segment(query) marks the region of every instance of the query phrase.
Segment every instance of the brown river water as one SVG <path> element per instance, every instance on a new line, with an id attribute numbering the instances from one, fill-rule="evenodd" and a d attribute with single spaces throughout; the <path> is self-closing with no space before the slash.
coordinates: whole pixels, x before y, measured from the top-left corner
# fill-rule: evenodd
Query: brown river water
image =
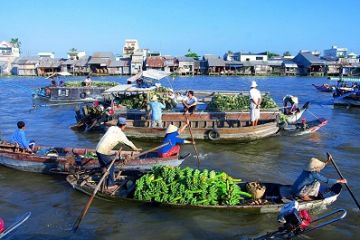
<path id="1" fill-rule="evenodd" d="M 75 234 L 69 230 L 89 198 L 85 195 L 75 191 L 67 184 L 63 176 L 52 176 L 21 172 L 0 166 L 0 216 L 9 224 L 18 216 L 27 211 L 32 211 L 32 217 L 12 235 L 7 239 L 169 239 L 239 239 L 243 237 L 251 237 L 277 229 L 276 214 L 255 215 L 250 213 L 224 210 L 210 210 L 180 209 L 160 207 L 151 207 L 140 204 L 122 202 L 114 203 L 96 199 L 93 203 L 79 230 Z M 355 195 L 360 201 L 360 134 L 360 109 L 341 107 L 334 107 L 331 103 L 331 94 L 317 92 L 312 83 L 319 84 L 327 82 L 326 78 L 286 77 L 262 77 L 258 78 L 236 77 L 217 77 L 197 76 L 188 78 L 182 77 L 163 81 L 163 85 L 170 85 L 175 89 L 195 89 L 195 95 L 197 89 L 222 90 L 247 90 L 252 80 L 257 80 L 260 91 L 270 91 L 279 106 L 283 96 L 287 94 L 298 95 L 301 105 L 307 101 L 311 101 L 310 112 L 304 114 L 308 121 L 320 116 L 329 120 L 329 124 L 314 134 L 296 137 L 281 137 L 277 136 L 245 144 L 215 144 L 198 142 L 197 146 L 201 160 L 201 168 L 220 170 L 242 179 L 292 184 L 310 157 L 325 158 L 325 153 L 330 152 L 333 156 Z M 16 128 L 16 121 L 23 120 L 27 123 L 27 138 L 36 140 L 38 144 L 52 146 L 95 147 L 101 135 L 97 133 L 88 134 L 72 132 L 69 126 L 75 123 L 74 106 L 41 107 L 37 109 L 32 109 L 31 90 L 49 83 L 42 78 L 2 77 L 0 81 L 0 137 L 7 139 Z M 308 234 L 307 239 L 358 239 L 360 235 L 360 213 L 345 187 L 337 202 L 327 209 L 314 213 L 317 216 L 334 209 L 343 208 L 348 211 L 347 217 L 341 221 Z M 323 172 L 325 176 L 337 178 L 337 172 L 329 165 Z M 155 142 L 133 141 L 144 149 L 156 146 Z M 196 167 L 196 159 L 192 157 L 184 162 L 184 166 Z M 125 82 L 125 77 L 104 77 L 99 79 Z M 192 145 L 182 147 L 182 152 L 193 152 Z"/>

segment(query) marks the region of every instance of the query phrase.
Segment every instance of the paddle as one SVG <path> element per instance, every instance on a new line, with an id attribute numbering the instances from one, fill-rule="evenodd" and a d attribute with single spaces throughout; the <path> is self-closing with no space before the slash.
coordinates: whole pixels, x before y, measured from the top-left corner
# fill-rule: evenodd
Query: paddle
<path id="1" fill-rule="evenodd" d="M 98 190 L 99 190 L 102 183 L 109 174 L 110 169 L 113 165 L 117 159 L 115 158 L 114 158 L 108 167 L 100 180 L 94 190 L 88 201 L 82 211 L 80 215 L 75 222 L 73 226 L 73 231 L 76 232 L 82 220 L 85 216 Z"/>
<path id="2" fill-rule="evenodd" d="M 327 153 L 328 158 L 332 163 L 340 177 L 343 179 L 344 179 L 344 178 L 335 162 L 330 153 Z M 345 185 L 351 196 L 359 209 L 360 211 L 360 205 L 354 195 L 347 183 L 345 183 Z"/>
<path id="3" fill-rule="evenodd" d="M 189 122 L 189 126 L 188 124 L 190 135 L 191 135 L 193 147 L 196 154 L 198 166 L 197 166 L 199 169 L 200 165 L 200 161 L 199 154 L 197 150 L 196 146 L 192 132 L 191 125 L 185 112 L 185 117 L 187 122 Z"/>
<path id="4" fill-rule="evenodd" d="M 148 153 L 152 152 L 161 148 L 170 144 L 168 141 L 167 143 L 165 143 L 161 145 L 150 149 L 143 152 L 132 157 L 131 159 L 135 159 Z"/>

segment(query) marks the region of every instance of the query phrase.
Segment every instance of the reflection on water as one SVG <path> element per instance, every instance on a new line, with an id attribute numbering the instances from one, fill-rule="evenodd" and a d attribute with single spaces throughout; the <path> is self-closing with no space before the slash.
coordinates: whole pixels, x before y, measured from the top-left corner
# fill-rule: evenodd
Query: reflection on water
<path id="1" fill-rule="evenodd" d="M 78 232 L 74 234 L 68 231 L 79 214 L 87 200 L 86 196 L 70 188 L 62 176 L 58 177 L 20 172 L 0 167 L 0 186 L 2 193 L 0 200 L 0 214 L 8 223 L 26 211 L 32 211 L 32 218 L 18 230 L 14 239 L 118 239 L 122 238 L 141 239 L 238 239 L 242 236 L 255 236 L 277 228 L 276 215 L 260 215 L 233 211 L 181 209 L 148 206 L 135 203 L 94 201 Z M 260 91 L 269 91 L 279 105 L 284 95 L 291 94 L 299 96 L 301 104 L 310 101 L 310 109 L 316 116 L 327 118 L 330 122 L 317 133 L 298 137 L 273 137 L 246 144 L 215 144 L 199 141 L 197 145 L 201 161 L 201 168 L 221 170 L 242 179 L 284 183 L 291 184 L 304 167 L 310 157 L 314 156 L 324 158 L 326 152 L 331 152 L 356 196 L 360 196 L 359 152 L 360 110 L 355 108 L 334 107 L 330 105 L 331 94 L 317 92 L 311 84 L 321 84 L 326 82 L 326 78 L 284 77 L 262 77 L 256 78 Z M 43 107 L 32 109 L 33 102 L 31 98 L 32 89 L 47 84 L 49 81 L 39 78 L 22 78 L 0 78 L 0 138 L 8 138 L 14 130 L 19 119 L 27 122 L 27 136 L 40 144 L 54 146 L 95 147 L 102 134 L 96 133 L 86 134 L 73 132 L 69 127 L 75 122 L 73 106 Z M 349 212 L 345 220 L 309 234 L 312 239 L 355 239 L 360 233 L 359 227 L 360 215 L 346 190 L 344 190 L 338 201 L 331 208 L 347 208 Z M 202 76 L 193 78 L 179 77 L 170 82 L 176 90 L 184 89 L 207 90 L 248 90 L 253 77 L 206 77 Z M 156 146 L 158 143 L 135 140 L 135 144 L 145 149 Z M 337 173 L 329 166 L 323 171 L 327 176 L 337 178 Z M 184 161 L 184 166 L 196 167 L 196 158 L 192 157 Z M 100 79 L 124 82 L 126 78 L 104 77 Z M 192 145 L 187 145 L 182 148 L 183 152 L 193 152 Z M 307 112 L 304 117 L 309 121 L 315 117 Z M 169 81 L 164 81 L 164 85 L 169 85 Z"/>

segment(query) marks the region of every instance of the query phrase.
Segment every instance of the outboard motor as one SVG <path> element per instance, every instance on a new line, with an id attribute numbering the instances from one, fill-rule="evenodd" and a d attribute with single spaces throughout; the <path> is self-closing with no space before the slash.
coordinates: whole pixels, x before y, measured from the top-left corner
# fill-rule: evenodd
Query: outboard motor
<path id="1" fill-rule="evenodd" d="M 278 216 L 278 222 L 282 223 L 283 225 L 281 229 L 291 232 L 296 232 L 303 231 L 309 226 L 311 222 L 311 218 L 309 212 L 306 210 L 300 210 L 299 212 L 299 205 L 297 201 L 293 201 L 289 203 L 284 205 L 280 211 L 280 212 Z"/>

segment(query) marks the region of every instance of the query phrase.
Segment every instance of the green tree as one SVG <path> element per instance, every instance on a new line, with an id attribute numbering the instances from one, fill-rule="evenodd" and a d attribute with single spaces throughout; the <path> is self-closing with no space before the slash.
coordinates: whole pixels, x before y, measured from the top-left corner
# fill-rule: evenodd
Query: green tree
<path id="1" fill-rule="evenodd" d="M 190 57 L 196 60 L 197 60 L 201 57 L 196 53 L 191 51 L 191 49 L 188 49 L 188 51 L 186 55 L 185 53 L 185 57 Z"/>
<path id="2" fill-rule="evenodd" d="M 17 49 L 18 47 L 20 52 L 21 44 L 22 44 L 21 41 L 20 42 L 18 38 L 11 38 L 10 43 L 13 44 Z"/>
<path id="3" fill-rule="evenodd" d="M 69 52 L 74 53 L 78 52 L 77 51 L 77 49 L 75 48 L 71 48 L 69 51 Z"/>
<path id="4" fill-rule="evenodd" d="M 271 58 L 281 56 L 279 54 L 268 51 L 266 52 L 269 59 Z"/>
<path id="5" fill-rule="evenodd" d="M 292 54 L 288 51 L 287 51 L 283 53 L 283 56 L 292 56 Z"/>

